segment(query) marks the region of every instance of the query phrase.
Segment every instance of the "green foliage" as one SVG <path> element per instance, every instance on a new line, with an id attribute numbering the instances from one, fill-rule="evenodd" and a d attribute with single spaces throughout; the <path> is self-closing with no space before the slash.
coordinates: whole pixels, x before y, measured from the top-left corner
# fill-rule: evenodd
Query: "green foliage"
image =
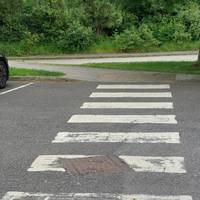
<path id="1" fill-rule="evenodd" d="M 91 28 L 88 28 L 83 26 L 78 23 L 74 23 L 69 27 L 67 31 L 66 31 L 61 34 L 60 35 L 58 42 L 58 46 L 64 50 L 68 51 L 69 52 L 76 52 L 86 50 L 91 44 L 93 40 L 93 33 Z"/>
<path id="2" fill-rule="evenodd" d="M 191 67 L 196 63 L 192 62 L 143 62 L 137 63 L 139 62 L 133 62 L 131 63 L 101 63 L 85 64 L 81 66 L 84 66 L 96 68 L 116 69 L 125 70 L 142 71 L 161 72 L 168 73 L 187 74 L 200 74 L 200 67 Z"/>
<path id="3" fill-rule="evenodd" d="M 26 53 L 30 54 L 32 49 L 34 45 L 36 45 L 39 41 L 40 40 L 39 35 L 31 33 L 32 32 L 24 32 L 24 40 L 21 42 L 24 46 L 24 50 L 25 48 Z"/>
<path id="4" fill-rule="evenodd" d="M 177 18 L 183 22 L 184 23 L 187 30 L 191 35 L 194 40 L 200 40 L 200 4 L 199 4 L 196 2 L 191 1 L 186 5 L 182 6 L 181 9 L 178 14 Z"/>
<path id="5" fill-rule="evenodd" d="M 113 4 L 108 0 L 100 0 L 102 1 L 96 0 L 85 0 L 85 7 L 87 11 L 89 23 L 91 27 L 92 26 L 98 36 L 99 35 L 103 32 L 104 29 L 109 28 L 107 29 L 112 29 L 120 26 L 122 22 L 122 11 Z"/>
<path id="6" fill-rule="evenodd" d="M 37 77 L 42 76 L 56 76 L 56 77 L 60 76 L 64 76 L 65 74 L 61 72 L 55 72 L 44 70 L 36 70 L 32 69 L 16 68 L 10 68 L 10 74 L 11 78 L 13 76 L 39 76 Z"/>
<path id="7" fill-rule="evenodd" d="M 26 29 L 22 23 L 20 18 L 17 16 L 11 16 L 11 17 L 7 19 L 6 23 L 4 25 L 0 26 L 0 40 L 4 41 L 8 41 L 12 42 L 22 40 L 24 35 L 24 32 Z"/>
<path id="8" fill-rule="evenodd" d="M 135 27 L 134 26 L 129 29 L 127 29 L 119 35 L 117 35 L 115 36 L 116 42 L 121 50 L 127 52 L 127 51 L 136 50 L 150 46 L 157 46 L 159 43 L 154 37 L 152 32 L 148 27 L 147 25 L 143 24 L 138 29 Z"/>
<path id="9" fill-rule="evenodd" d="M 19 55 L 40 53 L 44 51 L 55 53 L 64 53 L 84 51 L 104 52 L 104 50 L 109 52 L 128 51 L 137 51 L 169 49 L 182 49 L 196 47 L 196 43 L 200 40 L 200 0 L 117 0 L 0 0 L 0 51 L 6 52 L 10 55 Z M 12 47 L 17 44 L 14 48 Z"/>
<path id="10" fill-rule="evenodd" d="M 144 42 L 140 36 L 140 35 L 135 27 L 131 27 L 130 29 L 127 29 L 119 35 L 115 35 L 115 38 L 116 42 L 121 50 L 126 52 L 131 50 L 135 50 L 139 49 L 141 45 L 143 45 Z"/>
<path id="11" fill-rule="evenodd" d="M 155 46 L 159 45 L 159 41 L 153 36 L 153 32 L 151 30 L 148 26 L 149 25 L 143 24 L 139 27 L 139 29 L 138 30 L 141 38 L 144 42 L 144 46 Z"/>
<path id="12" fill-rule="evenodd" d="M 87 51 L 87 52 L 92 53 L 114 53 L 120 51 L 118 48 L 118 47 L 113 37 L 109 37 L 101 36 L 97 38 L 92 44 Z"/>
<path id="13" fill-rule="evenodd" d="M 26 11 L 23 20 L 26 25 L 26 26 L 30 32 L 35 33 L 40 35 L 42 34 L 43 35 L 45 40 L 48 41 L 54 40 L 57 36 L 61 30 L 65 30 L 68 26 L 69 21 L 68 20 L 70 17 L 66 11 L 62 11 L 53 5 L 45 3 L 41 0 L 40 4 L 36 4 L 33 8 L 31 4 L 27 5 L 27 6 L 26 10 L 28 10 L 28 12 Z"/>

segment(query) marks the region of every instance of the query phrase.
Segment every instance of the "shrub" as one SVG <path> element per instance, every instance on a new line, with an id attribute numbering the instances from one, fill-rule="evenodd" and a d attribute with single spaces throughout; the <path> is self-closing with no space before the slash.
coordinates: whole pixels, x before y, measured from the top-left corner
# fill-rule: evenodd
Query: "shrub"
<path id="1" fill-rule="evenodd" d="M 23 46 L 23 48 L 27 54 L 30 54 L 33 47 L 35 45 L 40 41 L 40 38 L 38 34 L 34 34 L 30 32 L 26 31 L 24 34 L 24 38 L 21 42 Z"/>
<path id="2" fill-rule="evenodd" d="M 139 29 L 133 26 L 129 29 L 126 29 L 125 31 L 118 35 L 115 35 L 115 40 L 120 50 L 125 51 L 135 50 L 143 48 L 150 46 L 156 46 L 160 43 L 153 37 L 152 31 L 148 28 L 148 26 L 144 24 L 140 26 Z"/>
<path id="3" fill-rule="evenodd" d="M 110 29 L 112 30 L 119 27 L 121 25 L 123 18 L 121 9 L 114 4 L 107 0 L 85 0 L 85 8 L 88 18 L 89 23 L 91 27 L 95 30 L 96 34 L 98 35 L 102 34 L 105 29 Z"/>
<path id="4" fill-rule="evenodd" d="M 68 27 L 71 22 L 71 16 L 69 16 L 69 12 L 65 10 L 59 9 L 57 7 L 53 7 L 54 3 L 52 6 L 50 3 L 46 3 L 49 1 L 42 1 L 38 5 L 36 1 L 33 5 L 30 4 L 26 5 L 26 8 L 24 12 L 23 18 L 23 22 L 26 26 L 29 31 L 33 33 L 40 34 L 38 35 L 43 34 L 44 36 L 44 41 L 48 42 L 50 41 L 54 41 L 57 37 L 60 31 L 64 30 Z M 53 0 L 52 3 L 54 2 Z"/>
<path id="5" fill-rule="evenodd" d="M 191 35 L 193 40 L 198 40 L 196 41 L 200 40 L 200 18 L 199 21 L 198 21 L 191 23 L 189 30 L 189 32 Z"/>
<path id="6" fill-rule="evenodd" d="M 191 40 L 191 36 L 190 33 L 188 33 L 187 34 L 185 24 L 173 17 L 163 17 L 157 20 L 154 20 L 151 22 L 149 24 L 153 32 L 153 34 L 155 37 L 157 39 L 162 42 L 175 41 L 189 41 Z"/>
<path id="7" fill-rule="evenodd" d="M 12 42 L 19 41 L 23 38 L 23 35 L 25 31 L 26 30 L 24 25 L 23 25 L 19 16 L 15 15 L 12 17 L 10 17 L 4 25 L 0 26 L 0 40 L 4 41 L 8 41 Z"/>
<path id="8" fill-rule="evenodd" d="M 176 31 L 173 36 L 173 41 L 177 42 L 178 43 L 188 41 L 190 41 L 192 38 L 190 33 L 180 31 Z"/>
<path id="9" fill-rule="evenodd" d="M 192 39 L 196 40 L 200 40 L 200 5 L 196 2 L 194 2 L 190 1 L 189 3 L 181 7 L 177 17 L 180 20 L 185 24 L 187 31 L 191 34 L 192 38 Z"/>
<path id="10" fill-rule="evenodd" d="M 159 41 L 153 36 L 153 32 L 151 30 L 148 26 L 149 25 L 143 24 L 139 27 L 139 33 L 144 42 L 144 46 L 155 46 L 159 45 Z"/>
<path id="11" fill-rule="evenodd" d="M 66 51 L 71 52 L 76 52 L 80 51 L 85 50 L 90 46 L 93 40 L 93 33 L 91 28 L 88 28 L 83 26 L 78 23 L 73 23 L 69 28 L 67 31 L 63 31 L 61 34 L 57 43 L 60 48 Z"/>
<path id="12" fill-rule="evenodd" d="M 140 48 L 140 46 L 142 46 L 144 42 L 136 28 L 134 26 L 129 29 L 126 29 L 125 31 L 118 35 L 115 35 L 115 40 L 120 50 L 127 52 L 127 51 L 134 50 Z"/>

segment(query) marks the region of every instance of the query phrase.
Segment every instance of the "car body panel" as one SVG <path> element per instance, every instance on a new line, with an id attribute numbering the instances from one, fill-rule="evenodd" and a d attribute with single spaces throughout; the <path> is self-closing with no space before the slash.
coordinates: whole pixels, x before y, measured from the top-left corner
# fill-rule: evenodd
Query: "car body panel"
<path id="1" fill-rule="evenodd" d="M 7 76 L 7 81 L 9 78 L 9 66 L 8 61 L 6 57 L 4 55 L 0 54 L 0 61 L 2 61 L 6 64 Z"/>

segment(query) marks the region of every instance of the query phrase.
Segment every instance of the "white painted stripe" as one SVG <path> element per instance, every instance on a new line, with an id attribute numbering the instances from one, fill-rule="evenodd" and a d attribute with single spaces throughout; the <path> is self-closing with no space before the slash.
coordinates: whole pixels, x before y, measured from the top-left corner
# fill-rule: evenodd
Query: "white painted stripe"
<path id="1" fill-rule="evenodd" d="M 99 199 L 109 200 L 113 199 L 118 200 L 144 200 L 192 200 L 192 197 L 190 196 L 185 195 L 181 196 L 175 195 L 177 196 L 161 196 L 142 194 L 122 194 L 102 193 L 76 193 L 56 194 L 57 195 L 49 194 L 35 193 L 15 192 L 7 192 L 5 196 L 1 199 L 4 200 L 19 200 L 33 197 L 36 200 L 51 200 L 51 198 L 54 199 L 66 199 L 71 198 L 72 200 L 77 198 L 81 200 L 81 199 L 85 199 L 87 198 L 88 200 Z"/>
<path id="2" fill-rule="evenodd" d="M 152 195 L 132 194 L 121 194 L 101 193 L 76 193 L 56 194 L 57 195 L 49 194 L 33 193 L 17 192 L 7 192 L 5 196 L 1 199 L 4 200 L 17 200 L 24 199 L 32 197 L 37 200 L 44 200 L 53 198 L 54 199 L 64 199 L 73 198 L 73 199 L 77 198 L 81 200 L 83 197 L 83 199 L 88 198 L 89 200 L 98 199 L 103 199 L 108 200 L 112 199 L 121 200 L 135 200 L 133 199 L 142 200 L 192 200 L 192 198 L 193 197 L 184 195 L 185 196 L 158 196 Z"/>
<path id="3" fill-rule="evenodd" d="M 154 157 L 132 156 L 128 156 L 122 155 L 118 157 L 123 160 L 130 168 L 136 172 L 149 172 L 170 173 L 186 173 L 186 171 L 184 167 L 184 158 L 182 157 Z M 37 158 L 36 159 L 28 170 L 29 171 L 39 172 L 50 171 L 65 172 L 66 170 L 62 165 L 60 162 L 61 159 L 69 159 L 86 158 L 97 157 L 100 155 L 42 155 Z"/>
<path id="4" fill-rule="evenodd" d="M 116 132 L 118 133 L 110 132 L 62 132 L 58 133 L 54 140 L 53 139 L 52 143 L 176 143 L 180 143 L 180 137 L 178 132 Z"/>
<path id="5" fill-rule="evenodd" d="M 29 86 L 35 83 L 28 83 L 28 84 L 20 86 L 16 88 L 2 92 L 1 91 L 0 95 L 2 95 L 15 91 Z"/>
<path id="6" fill-rule="evenodd" d="M 145 124 L 143 123 L 152 124 L 177 124 L 176 117 L 175 115 L 74 115 L 69 119 L 68 123 L 128 123 Z"/>
<path id="7" fill-rule="evenodd" d="M 135 172 L 151 172 L 170 173 L 186 173 L 186 171 L 184 167 L 184 158 L 182 157 L 152 157 L 134 156 L 120 156 L 118 157 L 125 161 Z"/>
<path id="8" fill-rule="evenodd" d="M 112 84 L 114 85 L 100 85 L 96 88 L 99 89 L 170 89 L 170 85 L 169 84 L 165 84 L 151 85 L 125 85 L 127 84 L 123 85 L 124 84 L 120 85 L 116 85 Z"/>
<path id="9" fill-rule="evenodd" d="M 52 171 L 65 172 L 65 170 L 59 162 L 60 159 L 64 159 L 83 158 L 95 157 L 95 154 L 94 156 L 76 155 L 41 155 L 36 158 L 36 159 L 32 164 L 30 168 L 27 170 L 30 171 L 40 172 L 47 171 Z"/>
<path id="10" fill-rule="evenodd" d="M 84 109 L 173 109 L 173 103 L 169 102 L 87 102 L 83 104 L 81 108 Z"/>
<path id="11" fill-rule="evenodd" d="M 101 92 L 95 92 L 90 95 L 90 98 L 129 98 L 127 97 L 132 98 L 170 98 L 172 97 L 172 93 L 170 92 L 105 92 L 107 93 Z"/>

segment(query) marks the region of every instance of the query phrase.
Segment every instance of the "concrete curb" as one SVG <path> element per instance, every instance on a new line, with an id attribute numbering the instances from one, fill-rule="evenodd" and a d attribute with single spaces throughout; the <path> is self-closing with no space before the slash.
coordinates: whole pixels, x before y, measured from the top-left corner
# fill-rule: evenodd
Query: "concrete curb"
<path id="1" fill-rule="evenodd" d="M 104 54 L 77 54 L 52 56 L 33 56 L 15 57 L 10 57 L 7 59 L 12 60 L 43 60 L 50 59 L 48 60 L 57 59 L 82 59 L 101 58 L 119 58 L 138 57 L 143 57 L 162 56 L 169 56 L 194 55 L 198 54 L 198 51 L 179 51 L 175 52 L 164 52 L 146 53 L 122 53 Z"/>
<path id="2" fill-rule="evenodd" d="M 149 73 L 143 72 L 140 74 L 136 73 L 132 80 L 130 79 L 120 79 L 116 78 L 112 80 L 102 80 L 103 79 L 96 80 L 92 79 L 88 80 L 81 79 L 70 79 L 66 77 L 31 77 L 33 76 L 24 77 L 22 76 L 10 77 L 9 81 L 41 81 L 60 82 L 75 82 L 79 81 L 98 82 L 166 82 L 185 81 L 200 81 L 200 75 L 193 75 L 177 74 L 157 73 Z M 109 79 L 113 77 L 111 77 L 109 76 Z"/>
<path id="3" fill-rule="evenodd" d="M 10 76 L 9 81 L 49 81 L 53 82 L 51 81 L 56 82 L 70 82 L 78 81 L 80 80 L 75 80 L 69 79 L 66 77 L 47 77 L 47 76 L 45 77 L 41 76 L 41 77 L 25 76 L 13 76 L 15 77 L 11 77 Z"/>
<path id="4" fill-rule="evenodd" d="M 200 81 L 200 75 L 189 75 L 181 74 L 177 74 L 176 77 L 176 81 Z"/>

